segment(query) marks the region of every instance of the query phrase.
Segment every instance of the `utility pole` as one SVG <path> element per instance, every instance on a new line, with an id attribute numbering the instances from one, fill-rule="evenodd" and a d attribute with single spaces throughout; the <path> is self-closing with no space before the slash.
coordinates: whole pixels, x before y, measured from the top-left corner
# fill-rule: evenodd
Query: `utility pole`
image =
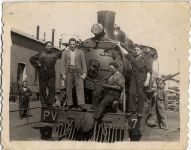
<path id="1" fill-rule="evenodd" d="M 54 41 L 55 31 L 57 30 L 53 29 L 52 30 L 52 43 L 54 47 Z"/>
<path id="2" fill-rule="evenodd" d="M 44 32 L 43 37 L 43 41 L 47 40 L 46 39 L 46 32 Z"/>

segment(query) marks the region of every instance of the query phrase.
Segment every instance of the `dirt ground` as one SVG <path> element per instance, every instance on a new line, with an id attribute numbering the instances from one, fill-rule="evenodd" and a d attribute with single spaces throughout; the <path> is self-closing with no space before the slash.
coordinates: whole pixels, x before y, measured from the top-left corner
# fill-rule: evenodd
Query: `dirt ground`
<path id="1" fill-rule="evenodd" d="M 38 109 L 34 109 L 30 110 L 30 116 L 27 124 L 27 118 L 22 119 L 22 121 L 19 117 L 19 115 L 18 111 L 12 112 L 10 112 L 10 140 L 20 140 L 24 141 L 37 140 L 41 140 L 41 136 L 39 128 L 43 125 L 40 122 L 41 112 L 41 108 L 36 108 Z M 178 141 L 179 139 L 180 134 L 179 113 L 168 110 L 167 113 L 169 129 L 168 131 L 162 131 L 164 130 L 157 128 L 159 127 L 151 128 L 147 126 L 145 128 L 144 135 L 141 141 Z M 10 111 L 17 110 L 18 110 L 18 104 L 16 103 L 10 102 Z M 40 106 L 40 102 L 31 102 L 30 106 L 31 108 Z"/>

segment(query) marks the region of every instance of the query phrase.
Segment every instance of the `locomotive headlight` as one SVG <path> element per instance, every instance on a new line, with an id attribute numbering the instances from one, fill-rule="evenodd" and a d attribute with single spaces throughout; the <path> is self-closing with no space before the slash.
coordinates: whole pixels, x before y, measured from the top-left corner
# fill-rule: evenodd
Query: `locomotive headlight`
<path id="1" fill-rule="evenodd" d="M 103 33 L 104 30 L 102 25 L 98 23 L 94 24 L 91 28 L 91 32 L 95 35 L 101 35 L 99 34 Z"/>

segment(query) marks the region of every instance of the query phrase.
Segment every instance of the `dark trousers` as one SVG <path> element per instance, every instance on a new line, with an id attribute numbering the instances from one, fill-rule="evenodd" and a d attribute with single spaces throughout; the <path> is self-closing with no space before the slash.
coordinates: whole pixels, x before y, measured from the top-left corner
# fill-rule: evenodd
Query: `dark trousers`
<path id="1" fill-rule="evenodd" d="M 20 117 L 24 117 L 27 113 L 29 111 L 27 110 L 29 107 L 29 99 L 24 97 L 21 97 L 19 100 L 19 113 Z"/>
<path id="2" fill-rule="evenodd" d="M 144 91 L 143 92 L 144 84 L 145 80 L 144 79 L 140 79 L 135 77 L 132 77 L 131 80 L 129 89 L 129 93 L 128 108 L 128 112 L 136 112 L 136 110 L 138 114 L 142 114 L 144 110 L 144 102 L 146 97 Z"/>
<path id="3" fill-rule="evenodd" d="M 119 99 L 120 95 L 120 92 L 118 92 L 110 90 L 111 91 L 105 91 L 107 92 L 101 91 L 97 91 L 93 92 L 93 98 L 92 96 L 93 102 L 93 107 L 96 108 L 95 116 L 93 116 L 97 119 L 100 119 L 102 116 L 107 106 L 108 107 L 114 100 Z M 100 101 L 101 99 L 101 103 Z"/>
<path id="4" fill-rule="evenodd" d="M 44 104 L 53 104 L 55 101 L 55 78 L 54 76 L 52 77 L 39 77 L 39 81 L 40 93 L 41 104 L 43 105 Z M 48 89 L 48 95 L 47 92 L 47 87 Z"/>

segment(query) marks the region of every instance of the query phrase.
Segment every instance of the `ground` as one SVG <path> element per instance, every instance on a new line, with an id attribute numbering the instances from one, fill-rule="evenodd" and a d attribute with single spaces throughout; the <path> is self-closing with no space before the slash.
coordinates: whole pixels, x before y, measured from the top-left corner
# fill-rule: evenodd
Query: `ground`
<path id="1" fill-rule="evenodd" d="M 25 118 L 21 120 L 19 117 L 18 111 L 14 111 L 14 110 L 18 110 L 18 103 L 16 103 L 10 102 L 10 139 L 13 140 L 41 140 L 41 136 L 39 128 L 43 125 L 40 122 L 41 113 L 41 109 L 39 108 L 30 110 L 30 116 L 28 121 L 27 123 L 27 118 Z M 142 141 L 178 141 L 179 139 L 180 134 L 179 113 L 177 112 L 172 111 L 168 110 L 167 113 L 169 129 L 169 131 L 164 131 L 156 127 L 157 128 L 151 128 L 147 126 L 146 126 L 144 131 L 143 134 Z M 30 102 L 30 107 L 32 108 L 36 107 L 40 107 L 40 101 Z"/>

